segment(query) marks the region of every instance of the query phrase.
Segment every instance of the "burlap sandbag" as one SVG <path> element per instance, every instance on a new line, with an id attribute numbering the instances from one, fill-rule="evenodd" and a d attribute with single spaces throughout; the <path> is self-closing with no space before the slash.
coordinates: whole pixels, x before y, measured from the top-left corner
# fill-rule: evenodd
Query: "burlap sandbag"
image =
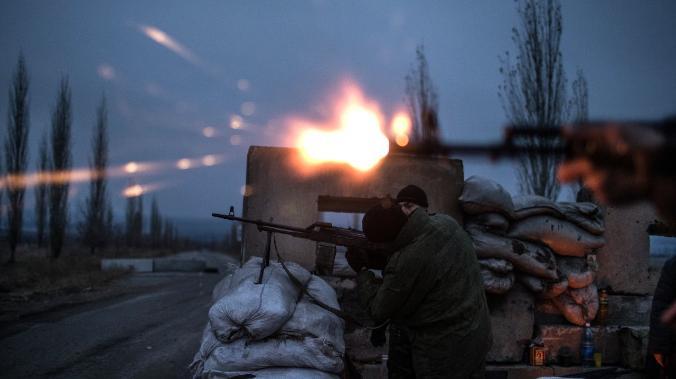
<path id="1" fill-rule="evenodd" d="M 472 239 L 476 254 L 481 259 L 498 258 L 510 261 L 516 270 L 544 279 L 555 280 L 558 278 L 556 270 L 556 262 L 550 249 L 545 246 L 500 236 L 477 228 L 470 227 L 466 229 Z"/>
<path id="2" fill-rule="evenodd" d="M 549 216 L 533 216 L 512 224 L 508 237 L 541 242 L 547 245 L 556 253 L 560 255 L 581 257 L 603 246 L 606 243 L 603 237 L 594 235 L 584 230 L 569 222 Z"/>
<path id="3" fill-rule="evenodd" d="M 466 214 L 472 215 L 484 213 L 498 213 L 511 216 L 513 209 L 513 205 L 511 195 L 499 184 L 489 179 L 478 176 L 472 176 L 464 182 L 463 190 L 459 199 L 462 209 Z"/>
<path id="4" fill-rule="evenodd" d="M 581 289 L 568 289 L 559 296 L 551 300 L 566 319 L 573 324 L 581 326 L 595 318 L 598 311 L 599 303 L 597 289 L 596 285 L 593 284 L 589 286 Z"/>
<path id="5" fill-rule="evenodd" d="M 545 288 L 545 284 L 542 279 L 529 275 L 519 273 L 517 276 L 517 280 L 529 290 L 535 294 L 540 294 L 544 292 Z"/>
<path id="6" fill-rule="evenodd" d="M 558 281 L 545 283 L 545 288 L 543 292 L 539 296 L 539 298 L 544 299 L 552 299 L 559 296 L 568 289 L 568 282 L 567 278 L 563 277 Z"/>
<path id="7" fill-rule="evenodd" d="M 590 233 L 597 235 L 602 234 L 605 229 L 602 210 L 599 206 L 593 203 L 585 202 L 555 202 L 541 196 L 533 195 L 520 195 L 512 198 L 514 207 L 513 216 L 514 220 L 520 220 L 534 216 L 547 215 L 562 219 L 573 223 Z"/>
<path id="8" fill-rule="evenodd" d="M 465 219 L 465 225 L 474 225 L 493 232 L 497 232 L 499 234 L 505 233 L 509 227 L 509 221 L 504 215 L 497 213 L 483 213 L 469 216 Z"/>
<path id="9" fill-rule="evenodd" d="M 594 272 L 589 269 L 585 258 L 559 256 L 557 259 L 558 269 L 562 276 L 566 278 L 568 282 L 568 286 L 571 288 L 583 288 L 587 287 L 593 283 L 595 277 Z"/>
<path id="10" fill-rule="evenodd" d="M 491 270 L 497 274 L 501 274 L 503 275 L 508 274 L 513 271 L 514 267 L 510 262 L 504 259 L 492 258 L 486 259 L 478 259 L 481 268 Z"/>
<path id="11" fill-rule="evenodd" d="M 492 294 L 503 294 L 510 290 L 514 283 L 515 277 L 513 271 L 505 274 L 500 274 L 493 271 L 482 267 L 480 271 L 485 291 Z"/>

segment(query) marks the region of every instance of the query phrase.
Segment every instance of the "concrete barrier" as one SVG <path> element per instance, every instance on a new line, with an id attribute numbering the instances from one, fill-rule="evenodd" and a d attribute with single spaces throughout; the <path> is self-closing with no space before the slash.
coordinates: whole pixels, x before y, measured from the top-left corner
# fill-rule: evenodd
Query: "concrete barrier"
<path id="1" fill-rule="evenodd" d="M 206 262 L 199 260 L 171 259 L 163 258 L 165 259 L 153 259 L 153 272 L 203 272 L 206 268 Z"/>
<path id="2" fill-rule="evenodd" d="M 137 272 L 153 272 L 153 259 L 145 258 L 136 259 L 134 258 L 127 259 L 101 259 L 101 270 L 106 271 L 114 269 L 131 269 Z"/>

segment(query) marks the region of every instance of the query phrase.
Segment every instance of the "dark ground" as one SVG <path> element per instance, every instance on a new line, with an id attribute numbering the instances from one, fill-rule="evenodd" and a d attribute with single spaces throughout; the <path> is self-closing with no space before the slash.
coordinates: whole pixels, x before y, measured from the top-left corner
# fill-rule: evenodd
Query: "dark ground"
<path id="1" fill-rule="evenodd" d="M 122 285 L 128 289 L 127 293 L 110 299 L 66 307 L 26 317 L 19 320 L 0 323 L 0 378 L 44 377 L 59 378 L 188 378 L 188 366 L 198 348 L 202 330 L 207 320 L 212 288 L 223 275 L 214 273 L 150 273 L 146 274 L 133 274 L 120 280 L 116 285 Z"/>

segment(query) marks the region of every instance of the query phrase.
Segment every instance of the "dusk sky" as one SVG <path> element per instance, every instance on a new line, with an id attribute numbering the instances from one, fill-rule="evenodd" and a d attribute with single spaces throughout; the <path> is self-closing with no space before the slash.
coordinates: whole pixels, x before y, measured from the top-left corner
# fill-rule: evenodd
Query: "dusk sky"
<path id="1" fill-rule="evenodd" d="M 285 145 L 289 133 L 281 121 L 292 115 L 321 120 L 325 109 L 330 108 L 342 81 L 348 78 L 360 86 L 368 100 L 376 101 L 387 115 L 403 106 L 404 78 L 414 61 L 416 45 L 424 43 L 433 81 L 438 89 L 443 138 L 448 141 L 497 141 L 507 120 L 496 92 L 501 81 L 499 56 L 508 50 L 514 52 L 510 29 L 517 23 L 516 3 L 512 1 L 171 1 L 6 1 L 0 5 L 0 109 L 3 139 L 6 134 L 7 91 L 20 51 L 25 55 L 30 77 L 30 171 L 35 169 L 39 137 L 49 128 L 60 76 L 68 75 L 73 93 L 73 160 L 75 169 L 87 167 L 96 107 L 104 93 L 109 106 L 110 164 L 115 167 L 134 162 L 155 162 L 154 170 L 110 178 L 110 191 L 118 222 L 122 221 L 124 206 L 123 188 L 131 181 L 148 186 L 151 196 L 156 196 L 163 213 L 170 217 L 209 218 L 210 212 L 225 211 L 230 203 L 241 209 L 240 190 L 245 180 L 245 158 L 249 145 Z M 583 70 L 589 84 L 590 118 L 660 119 L 676 111 L 676 1 L 563 1 L 563 58 L 570 85 L 578 68 Z M 495 165 L 475 159 L 465 162 L 465 178 L 475 174 L 492 176 L 516 194 L 515 174 L 509 162 Z M 73 184 L 72 210 L 87 192 L 86 182 Z M 184 157 L 194 168 L 180 170 L 174 165 Z M 33 190 L 26 195 L 28 212 L 32 214 Z M 212 154 L 211 167 L 201 161 Z M 232 129 L 233 119 L 243 128 Z"/>

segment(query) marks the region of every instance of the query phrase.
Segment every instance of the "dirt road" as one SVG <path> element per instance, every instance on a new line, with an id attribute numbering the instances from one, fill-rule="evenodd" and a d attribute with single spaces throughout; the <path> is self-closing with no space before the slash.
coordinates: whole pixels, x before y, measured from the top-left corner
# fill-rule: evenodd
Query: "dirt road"
<path id="1" fill-rule="evenodd" d="M 147 274 L 134 274 L 124 279 L 125 283 L 134 292 L 113 299 L 47 312 L 19 322 L 0 325 L 0 377 L 5 378 L 41 377 L 64 378 L 183 378 L 188 376 L 188 366 L 198 346 L 202 329 L 206 323 L 212 288 L 223 275 L 215 273 L 151 273 Z"/>

